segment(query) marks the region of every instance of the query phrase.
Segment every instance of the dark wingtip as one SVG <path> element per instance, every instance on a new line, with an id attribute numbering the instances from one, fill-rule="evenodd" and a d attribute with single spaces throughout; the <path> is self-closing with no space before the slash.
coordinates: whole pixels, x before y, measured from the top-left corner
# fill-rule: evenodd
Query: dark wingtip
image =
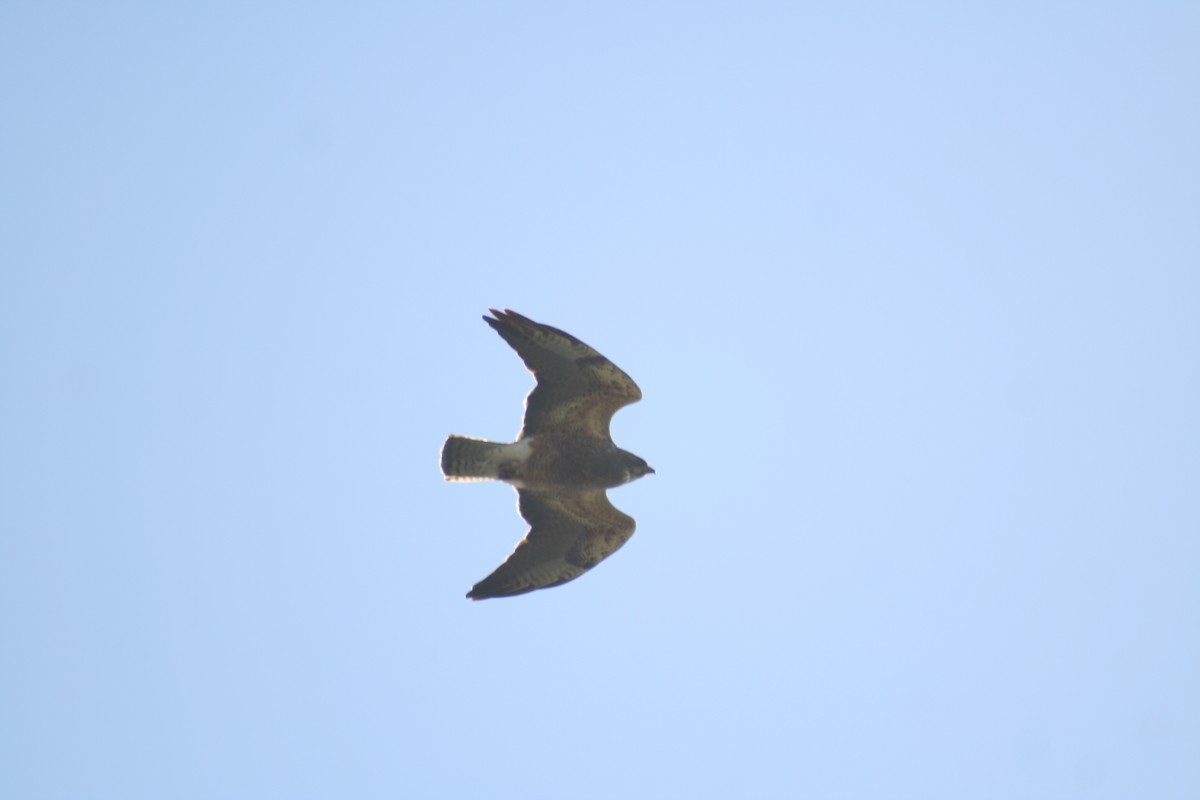
<path id="1" fill-rule="evenodd" d="M 499 321 L 507 323 L 518 322 L 526 323 L 535 326 L 540 325 L 529 318 L 517 312 L 509 309 L 498 310 L 490 307 L 489 310 Z"/>
<path id="2" fill-rule="evenodd" d="M 481 318 L 492 328 L 498 332 L 501 331 L 506 321 L 502 314 L 493 309 L 488 309 L 497 316 L 493 317 L 485 316 Z"/>
<path id="3" fill-rule="evenodd" d="M 482 319 L 495 329 L 499 331 L 501 326 L 510 327 L 516 322 L 530 322 L 529 320 L 518 313 L 508 309 L 500 310 L 488 307 L 489 312 L 494 316 L 490 317 L 483 315 Z"/>
<path id="4" fill-rule="evenodd" d="M 501 580 L 490 580 L 494 576 L 489 576 L 476 583 L 466 595 L 468 599 L 475 601 L 516 596 L 525 594 L 546 586 L 529 586 L 515 585 L 509 582 Z"/>
<path id="5" fill-rule="evenodd" d="M 483 320 L 512 343 L 505 331 L 528 334 L 530 329 L 547 328 L 516 312 L 509 309 L 500 310 L 489 308 L 490 313 L 495 317 L 482 316 Z"/>
<path id="6" fill-rule="evenodd" d="M 466 593 L 465 597 L 473 601 L 478 601 L 488 599 L 499 596 L 493 591 L 489 591 L 487 584 L 487 578 L 475 583 L 470 590 Z"/>

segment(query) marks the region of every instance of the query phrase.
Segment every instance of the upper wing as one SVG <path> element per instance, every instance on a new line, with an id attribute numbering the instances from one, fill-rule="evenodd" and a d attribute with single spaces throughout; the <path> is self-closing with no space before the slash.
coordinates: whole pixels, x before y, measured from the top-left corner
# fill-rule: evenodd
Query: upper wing
<path id="1" fill-rule="evenodd" d="M 475 600 L 516 595 L 562 584 L 578 577 L 621 547 L 635 531 L 635 519 L 614 508 L 603 491 L 560 493 L 519 489 L 519 510 L 532 528 L 502 565 L 473 587 L 467 597 Z"/>
<path id="2" fill-rule="evenodd" d="M 611 418 L 619 408 L 641 399 L 641 391 L 631 378 L 597 351 L 564 331 L 535 322 L 515 312 L 489 309 L 495 318 L 483 317 L 513 348 L 536 378 L 537 384 L 527 397 L 523 429 L 518 438 L 558 429 L 581 429 L 594 436 L 608 438 Z"/>

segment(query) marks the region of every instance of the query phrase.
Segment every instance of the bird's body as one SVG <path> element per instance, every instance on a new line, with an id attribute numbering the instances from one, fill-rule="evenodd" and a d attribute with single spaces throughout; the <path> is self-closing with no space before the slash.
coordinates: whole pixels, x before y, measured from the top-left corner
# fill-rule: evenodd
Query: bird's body
<path id="1" fill-rule="evenodd" d="M 517 352 L 538 381 L 528 397 L 523 427 L 515 443 L 502 443 L 451 435 L 441 449 L 442 474 L 450 481 L 498 479 L 517 487 L 521 514 L 531 525 L 529 533 L 505 562 L 467 594 L 474 599 L 518 594 L 571 581 L 619 548 L 634 533 L 634 520 L 609 504 L 605 490 L 654 472 L 643 459 L 614 445 L 609 434 L 609 421 L 617 409 L 642 397 L 636 383 L 601 354 L 567 333 L 511 312 L 491 310 L 495 318 L 483 317 Z"/>
<path id="2" fill-rule="evenodd" d="M 522 439 L 511 445 L 451 435 L 443 449 L 443 473 L 449 481 L 498 479 L 519 488 L 565 491 L 614 488 L 636 477 L 631 467 L 624 464 L 623 451 L 610 442 L 572 433 L 544 433 Z"/>

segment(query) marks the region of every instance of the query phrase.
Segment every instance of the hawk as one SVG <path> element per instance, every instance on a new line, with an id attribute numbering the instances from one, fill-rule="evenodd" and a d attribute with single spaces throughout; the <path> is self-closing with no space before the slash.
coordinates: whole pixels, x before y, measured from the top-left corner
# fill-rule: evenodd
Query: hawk
<path id="1" fill-rule="evenodd" d="M 609 432 L 610 421 L 617 410 L 642 398 L 641 391 L 631 378 L 600 353 L 564 331 L 535 322 L 513 311 L 489 309 L 493 317 L 482 317 L 515 350 L 537 381 L 526 399 L 523 426 L 514 443 L 500 443 L 451 434 L 441 450 L 441 469 L 447 481 L 499 479 L 517 488 L 520 515 L 530 524 L 529 532 L 502 564 L 472 588 L 467 597 L 475 600 L 511 596 L 562 584 L 577 578 L 621 547 L 635 531 L 635 520 L 611 505 L 605 491 L 654 472 L 643 459 L 614 445 Z"/>

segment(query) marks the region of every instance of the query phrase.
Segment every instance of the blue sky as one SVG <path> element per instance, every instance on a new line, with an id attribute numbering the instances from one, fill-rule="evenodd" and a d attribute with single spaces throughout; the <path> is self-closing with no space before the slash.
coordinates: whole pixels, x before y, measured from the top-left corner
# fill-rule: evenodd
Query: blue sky
<path id="1" fill-rule="evenodd" d="M 0 796 L 19 798 L 453 797 L 1190 798 L 1200 793 L 1200 120 L 1200 12 L 1190 4 L 621 4 L 78 4 L 7 3 L 0 12 L 0 624 Z M 443 484 L 436 457 L 447 433 L 511 439 L 531 377 L 480 317 L 490 306 L 511 308 L 584 338 L 634 376 L 646 399 L 616 416 L 613 436 L 659 472 L 610 495 L 639 525 L 627 547 L 574 584 L 514 599 L 471 603 L 462 594 L 504 558 L 525 531 L 508 486 Z"/>

